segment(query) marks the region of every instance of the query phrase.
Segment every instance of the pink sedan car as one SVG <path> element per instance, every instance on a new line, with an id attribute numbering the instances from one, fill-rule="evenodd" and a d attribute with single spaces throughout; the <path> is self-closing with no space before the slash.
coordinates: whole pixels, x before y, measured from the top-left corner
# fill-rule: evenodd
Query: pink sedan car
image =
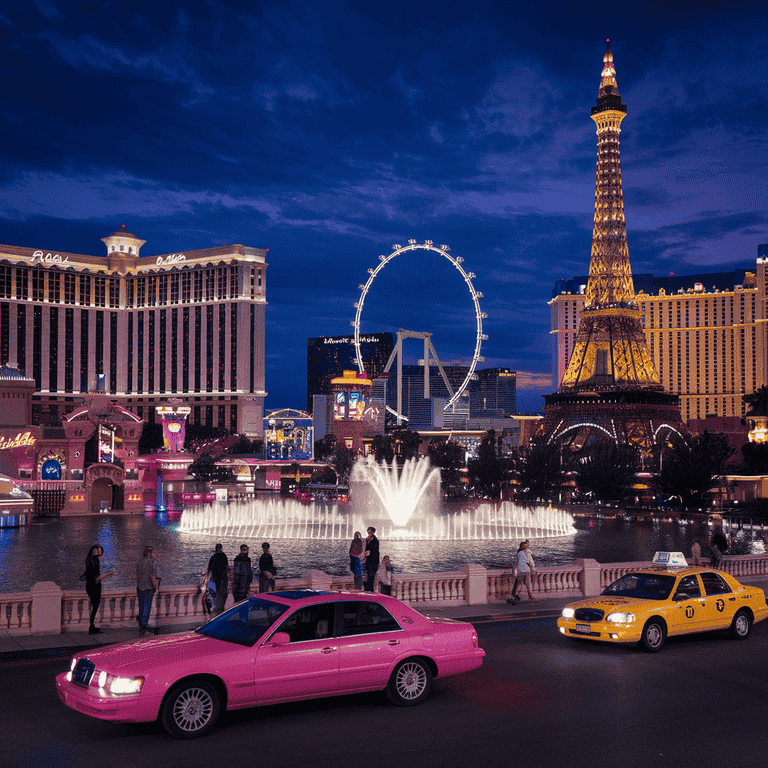
<path id="1" fill-rule="evenodd" d="M 72 659 L 70 671 L 55 678 L 60 699 L 70 708 L 93 717 L 118 722 L 160 721 L 174 738 L 193 738 L 212 730 L 221 711 L 364 691 L 384 690 L 392 703 L 403 706 L 418 704 L 428 696 L 433 678 L 462 673 L 480 667 L 485 653 L 479 646 L 477 634 L 471 624 L 448 619 L 428 618 L 392 597 L 371 593 L 339 593 L 298 590 L 253 596 L 193 631 L 133 641 L 77 654 Z"/>

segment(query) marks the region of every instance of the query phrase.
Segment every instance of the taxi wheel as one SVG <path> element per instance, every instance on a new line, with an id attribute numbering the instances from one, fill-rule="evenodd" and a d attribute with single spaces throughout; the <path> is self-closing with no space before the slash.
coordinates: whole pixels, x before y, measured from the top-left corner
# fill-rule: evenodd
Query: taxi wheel
<path id="1" fill-rule="evenodd" d="M 733 637 L 740 640 L 746 639 L 750 634 L 752 622 L 750 615 L 746 611 L 742 610 L 737 613 L 734 618 L 730 628 L 730 631 Z"/>
<path id="2" fill-rule="evenodd" d="M 173 689 L 164 702 L 161 711 L 161 723 L 168 733 L 175 738 L 188 739 L 205 735 L 215 726 L 220 710 L 219 695 L 213 686 L 203 680 L 190 680 Z"/>
<path id="3" fill-rule="evenodd" d="M 644 649 L 649 652 L 658 652 L 663 646 L 666 639 L 666 629 L 662 621 L 657 618 L 651 618 L 644 626 L 641 638 L 641 642 Z"/>
<path id="4" fill-rule="evenodd" d="M 399 663 L 395 668 L 386 687 L 386 694 L 391 703 L 401 706 L 411 706 L 421 703 L 429 694 L 432 683 L 432 673 L 428 666 L 422 659 L 415 658 L 405 660 Z"/>

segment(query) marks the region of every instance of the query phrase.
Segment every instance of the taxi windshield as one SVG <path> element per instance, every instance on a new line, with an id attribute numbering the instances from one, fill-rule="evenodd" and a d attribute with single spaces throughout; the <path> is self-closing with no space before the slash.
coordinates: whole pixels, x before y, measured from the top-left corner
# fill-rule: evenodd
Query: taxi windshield
<path id="1" fill-rule="evenodd" d="M 195 630 L 199 634 L 225 641 L 252 647 L 257 641 L 288 608 L 286 605 L 261 598 L 252 597 L 246 601 L 240 603 Z"/>
<path id="2" fill-rule="evenodd" d="M 671 575 L 644 573 L 632 573 L 624 576 L 613 583 L 603 591 L 603 595 L 621 596 L 655 600 L 661 600 L 668 599 L 675 583 L 676 577 Z"/>

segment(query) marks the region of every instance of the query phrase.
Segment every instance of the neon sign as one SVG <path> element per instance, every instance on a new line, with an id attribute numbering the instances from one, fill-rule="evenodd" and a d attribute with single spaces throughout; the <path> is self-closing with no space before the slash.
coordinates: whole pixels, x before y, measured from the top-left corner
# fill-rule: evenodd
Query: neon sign
<path id="1" fill-rule="evenodd" d="M 171 254 L 165 257 L 158 257 L 156 260 L 156 265 L 161 266 L 166 265 L 170 265 L 186 261 L 186 254 Z"/>
<path id="2" fill-rule="evenodd" d="M 63 264 L 69 262 L 69 257 L 67 256 L 63 258 L 58 254 L 53 254 L 49 253 L 45 254 L 41 251 L 35 251 L 32 257 L 31 263 L 35 263 L 36 260 L 49 266 Z"/>
<path id="3" fill-rule="evenodd" d="M 0 450 L 12 449 L 27 446 L 33 446 L 36 442 L 35 437 L 29 432 L 19 433 L 14 437 L 9 439 L 0 437 Z"/>

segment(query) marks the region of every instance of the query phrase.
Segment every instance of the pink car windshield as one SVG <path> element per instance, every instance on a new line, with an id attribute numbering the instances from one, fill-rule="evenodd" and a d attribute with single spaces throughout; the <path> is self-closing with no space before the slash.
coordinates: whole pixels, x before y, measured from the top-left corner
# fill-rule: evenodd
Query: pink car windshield
<path id="1" fill-rule="evenodd" d="M 285 611 L 290 607 L 286 605 L 257 597 L 253 597 L 248 600 L 238 604 L 195 630 L 198 633 L 213 638 L 246 646 L 253 646 Z"/>

